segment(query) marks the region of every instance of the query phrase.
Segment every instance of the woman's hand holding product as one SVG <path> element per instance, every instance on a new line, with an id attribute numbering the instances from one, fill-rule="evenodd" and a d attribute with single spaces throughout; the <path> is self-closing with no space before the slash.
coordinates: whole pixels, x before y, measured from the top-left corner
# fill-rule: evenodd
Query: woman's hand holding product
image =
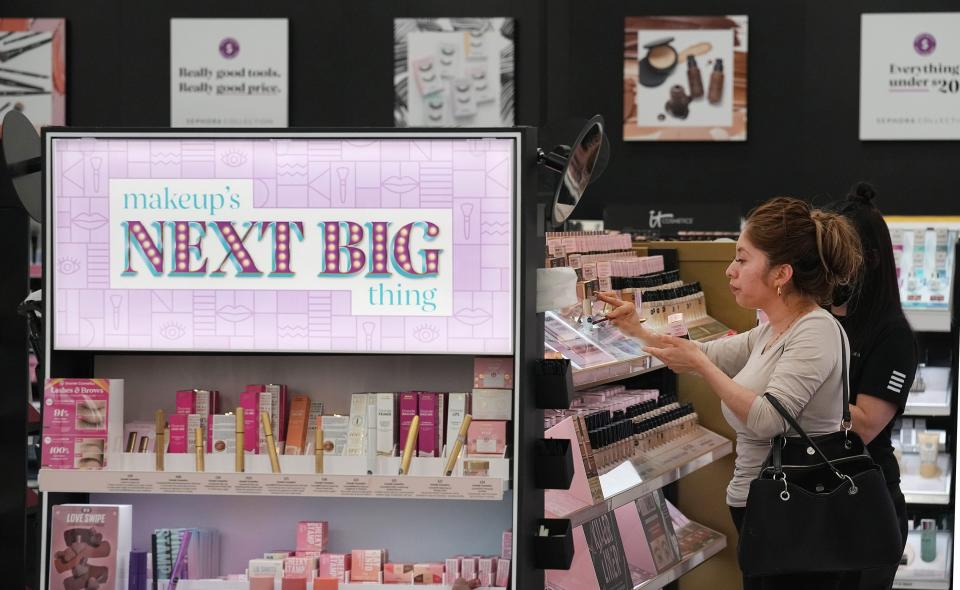
<path id="1" fill-rule="evenodd" d="M 608 320 L 625 334 L 642 340 L 646 345 L 643 350 L 661 361 L 676 373 L 688 373 L 701 374 L 710 361 L 695 343 L 689 340 L 654 332 L 643 327 L 643 320 L 637 315 L 635 305 L 621 300 L 608 293 L 598 293 L 597 297 L 614 308 L 605 315 Z"/>

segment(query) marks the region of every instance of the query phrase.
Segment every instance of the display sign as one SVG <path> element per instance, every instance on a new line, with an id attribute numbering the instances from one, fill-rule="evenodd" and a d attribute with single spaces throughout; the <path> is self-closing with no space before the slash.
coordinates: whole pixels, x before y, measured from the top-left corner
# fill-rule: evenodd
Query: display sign
<path id="1" fill-rule="evenodd" d="M 507 354 L 512 352 L 514 261 L 513 216 L 516 139 L 463 137 L 416 138 L 403 137 L 309 138 L 299 135 L 282 139 L 149 136 L 132 138 L 101 136 L 76 139 L 48 134 L 48 185 L 54 307 L 54 346 L 59 349 L 390 352 Z"/>
<path id="2" fill-rule="evenodd" d="M 860 140 L 903 140 L 960 139 L 960 13 L 886 13 L 861 15 L 860 133 Z"/>
<path id="3" fill-rule="evenodd" d="M 615 515 L 612 511 L 584 524 L 583 529 L 596 574 L 600 590 L 631 590 L 633 586 L 630 569 L 626 559 Z"/>
<path id="4" fill-rule="evenodd" d="M 45 126 L 65 124 L 66 65 L 65 59 L 66 27 L 64 19 L 39 18 L 0 18 L 0 119 L 11 110 L 21 111 L 39 129 Z"/>
<path id="5" fill-rule="evenodd" d="M 171 19 L 170 57 L 171 127 L 287 127 L 288 121 L 288 19 Z"/>

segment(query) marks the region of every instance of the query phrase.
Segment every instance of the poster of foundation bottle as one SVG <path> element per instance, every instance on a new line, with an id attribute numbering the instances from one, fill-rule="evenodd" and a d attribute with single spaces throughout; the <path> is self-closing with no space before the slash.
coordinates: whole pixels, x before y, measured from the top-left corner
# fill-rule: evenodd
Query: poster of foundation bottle
<path id="1" fill-rule="evenodd" d="M 745 141 L 747 137 L 747 16 L 649 16 L 645 17 L 626 17 L 624 52 L 624 141 Z"/>
<path id="2" fill-rule="evenodd" d="M 442 18 L 438 19 L 398 19 L 394 20 L 395 66 L 394 80 L 395 96 L 395 122 L 398 127 L 447 127 L 512 126 L 514 121 L 514 21 L 510 18 Z"/>

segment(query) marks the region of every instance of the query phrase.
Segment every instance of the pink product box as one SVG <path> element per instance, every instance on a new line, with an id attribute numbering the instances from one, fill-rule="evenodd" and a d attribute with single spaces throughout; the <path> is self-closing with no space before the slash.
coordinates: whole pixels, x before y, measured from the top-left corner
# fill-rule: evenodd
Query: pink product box
<path id="1" fill-rule="evenodd" d="M 386 560 L 386 551 L 381 549 L 375 550 L 352 550 L 351 562 L 350 582 L 379 582 L 383 571 L 383 564 Z"/>
<path id="2" fill-rule="evenodd" d="M 513 374 L 514 368 L 513 357 L 477 357 L 474 361 L 474 388 L 503 389 L 512 389 L 514 384 Z"/>
<path id="3" fill-rule="evenodd" d="M 306 579 L 310 578 L 315 574 L 317 567 L 317 559 L 312 557 L 288 557 L 283 560 L 284 566 L 284 578 L 302 578 Z"/>
<path id="4" fill-rule="evenodd" d="M 84 588 L 98 588 L 102 590 L 123 590 L 127 588 L 129 561 L 132 538 L 132 505 L 115 505 L 63 504 L 52 507 L 48 588 L 72 590 Z M 85 576 L 101 583 L 89 583 Z"/>
<path id="5" fill-rule="evenodd" d="M 506 558 L 498 560 L 496 577 L 494 586 L 499 587 L 507 587 L 509 583 L 511 571 L 511 559 Z"/>
<path id="6" fill-rule="evenodd" d="M 167 451 L 169 453 L 187 453 L 187 431 L 188 415 L 182 414 L 174 414 L 169 416 L 169 423 L 170 439 Z"/>
<path id="7" fill-rule="evenodd" d="M 502 537 L 501 548 L 501 559 L 508 560 L 512 559 L 512 530 L 508 530 L 503 533 Z"/>
<path id="8" fill-rule="evenodd" d="M 322 552 L 326 551 L 328 538 L 328 523 L 325 521 L 302 521 L 298 523 L 297 536 L 297 543 L 296 547 L 298 551 L 315 551 Z"/>
<path id="9" fill-rule="evenodd" d="M 506 421 L 494 420 L 473 420 L 468 429 L 467 452 L 468 456 L 501 456 L 505 453 L 506 439 Z"/>
<path id="10" fill-rule="evenodd" d="M 260 430 L 259 426 L 260 422 L 259 417 L 259 392 L 248 390 L 240 393 L 240 405 L 244 411 L 244 451 L 252 453 L 259 453 L 259 434 Z"/>
<path id="11" fill-rule="evenodd" d="M 399 448 L 404 448 L 413 418 L 418 412 L 418 392 L 404 392 L 400 394 L 399 405 L 400 420 L 399 433 Z"/>
<path id="12" fill-rule="evenodd" d="M 383 567 L 383 584 L 414 584 L 414 564 L 390 563 L 386 563 Z"/>
<path id="13" fill-rule="evenodd" d="M 442 584 L 444 573 L 444 564 L 440 563 L 427 563 L 423 564 L 415 564 L 413 567 L 413 583 L 416 585 L 435 585 Z"/>
<path id="14" fill-rule="evenodd" d="M 461 567 L 461 577 L 468 581 L 477 579 L 477 558 L 473 557 L 464 557 L 460 559 Z"/>
<path id="15" fill-rule="evenodd" d="M 493 586 L 496 578 L 497 558 L 493 557 L 483 557 L 478 560 L 478 577 L 482 586 Z"/>
<path id="16" fill-rule="evenodd" d="M 445 564 L 443 580 L 443 584 L 450 585 L 454 584 L 460 576 L 460 558 L 449 558 L 445 560 Z"/>
<path id="17" fill-rule="evenodd" d="M 351 554 L 344 554 L 322 553 L 318 558 L 318 577 L 335 578 L 343 582 L 349 582 L 351 569 Z"/>
<path id="18" fill-rule="evenodd" d="M 438 394 L 431 392 L 421 392 L 419 396 L 418 411 L 420 419 L 418 442 L 418 457 L 438 457 L 440 452 L 439 445 L 438 398 Z"/>

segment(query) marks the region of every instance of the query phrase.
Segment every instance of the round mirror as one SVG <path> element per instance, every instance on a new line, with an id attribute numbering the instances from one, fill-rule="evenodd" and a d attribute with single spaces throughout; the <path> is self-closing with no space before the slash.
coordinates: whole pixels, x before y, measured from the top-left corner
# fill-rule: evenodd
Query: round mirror
<path id="1" fill-rule="evenodd" d="M 550 153 L 542 156 L 541 161 L 548 168 L 562 175 L 555 190 L 552 211 L 553 222 L 559 224 L 568 219 L 576 207 L 597 170 L 597 166 L 604 142 L 603 116 L 596 115 L 581 129 L 575 141 L 570 147 L 560 146 Z"/>
<path id="2" fill-rule="evenodd" d="M 25 210 L 35 221 L 41 221 L 42 213 L 41 146 L 39 135 L 30 120 L 18 110 L 10 110 L 3 119 L 2 134 L 2 152 L 7 173 L 11 180 L 15 192 Z"/>

